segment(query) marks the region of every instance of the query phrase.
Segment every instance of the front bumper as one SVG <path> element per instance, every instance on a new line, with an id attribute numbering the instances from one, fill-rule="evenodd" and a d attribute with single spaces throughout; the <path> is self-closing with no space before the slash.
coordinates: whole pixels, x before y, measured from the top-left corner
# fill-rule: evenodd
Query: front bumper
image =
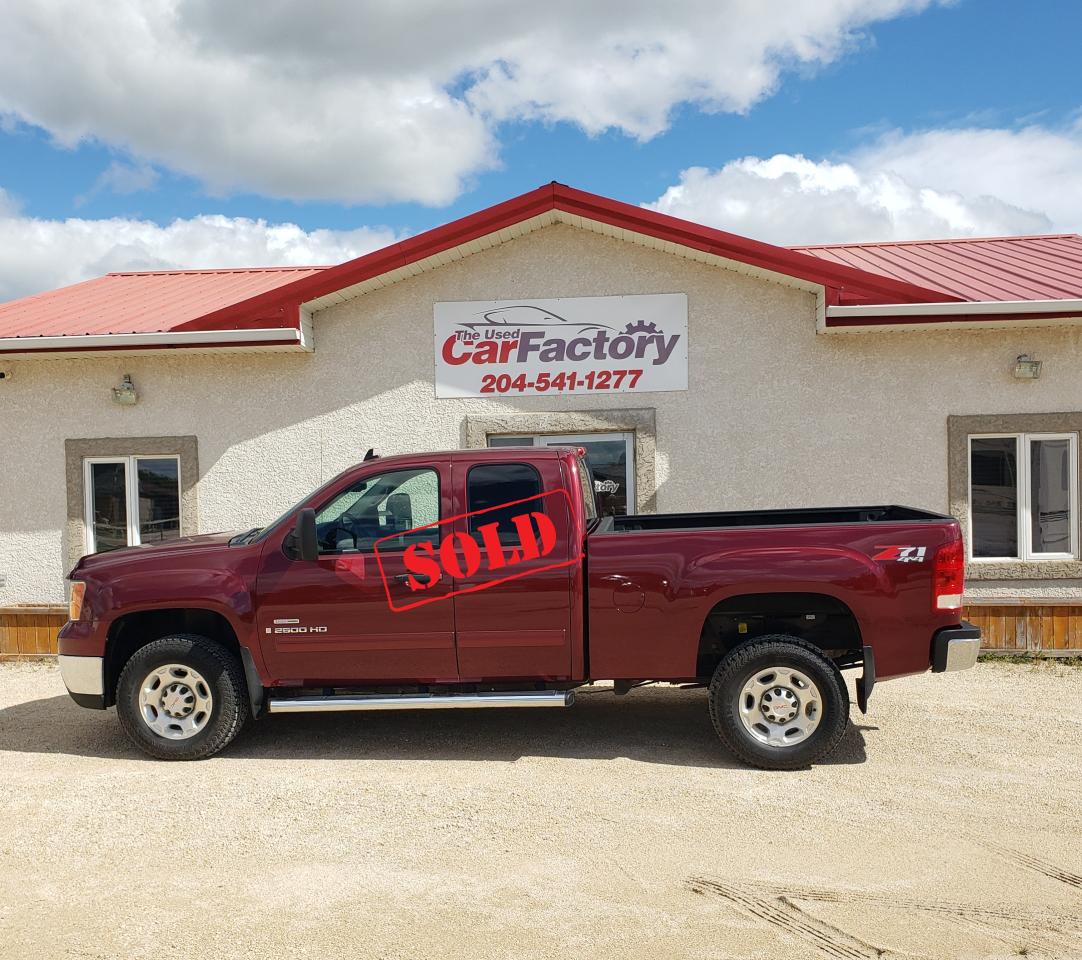
<path id="1" fill-rule="evenodd" d="M 104 682 L 104 658 L 89 656 L 74 656 L 60 654 L 58 658 L 61 675 L 69 694 L 75 702 L 81 706 L 94 709 L 105 709 Z"/>
<path id="2" fill-rule="evenodd" d="M 941 672 L 954 671 L 972 668 L 976 664 L 980 646 L 981 633 L 979 628 L 964 620 L 959 627 L 947 628 L 937 631 L 933 638 L 932 653 L 932 672 Z"/>

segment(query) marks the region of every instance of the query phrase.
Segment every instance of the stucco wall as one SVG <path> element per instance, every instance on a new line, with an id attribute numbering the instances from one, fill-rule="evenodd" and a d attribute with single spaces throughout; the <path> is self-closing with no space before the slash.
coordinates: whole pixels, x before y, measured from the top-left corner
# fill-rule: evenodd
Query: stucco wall
<path id="1" fill-rule="evenodd" d="M 692 262 L 560 224 L 315 315 L 315 353 L 141 357 L 0 361 L 13 375 L 0 388 L 0 604 L 63 601 L 66 508 L 64 440 L 85 437 L 197 435 L 199 444 L 198 514 L 203 532 L 265 523 L 324 479 L 359 459 L 370 445 L 382 454 L 465 446 L 465 418 L 531 411 L 656 408 L 657 504 L 659 511 L 884 502 L 948 509 L 947 414 L 1082 411 L 1081 331 L 1068 329 L 815 336 L 813 296 L 803 291 Z M 544 398 L 434 400 L 431 307 L 436 300 L 534 298 L 685 291 L 689 305 L 690 368 L 688 392 Z M 1014 357 L 1025 351 L 1046 361 L 1039 382 L 1015 382 L 1007 372 Z M 112 403 L 110 388 L 130 372 L 141 396 L 135 407 Z"/>

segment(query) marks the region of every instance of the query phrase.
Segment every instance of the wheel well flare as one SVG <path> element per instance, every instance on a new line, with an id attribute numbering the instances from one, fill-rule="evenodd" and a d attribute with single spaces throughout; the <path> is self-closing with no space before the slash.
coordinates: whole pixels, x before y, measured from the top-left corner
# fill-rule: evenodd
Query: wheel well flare
<path id="1" fill-rule="evenodd" d="M 201 608 L 168 608 L 133 612 L 118 618 L 110 625 L 105 665 L 105 693 L 107 706 L 114 703 L 117 683 L 124 665 L 136 650 L 162 637 L 179 633 L 203 636 L 239 655 L 239 642 L 233 627 L 225 616 L 215 611 Z"/>
<path id="2" fill-rule="evenodd" d="M 749 640 L 772 634 L 783 634 L 800 638 L 813 644 L 840 665 L 848 664 L 849 660 L 860 655 L 862 643 L 858 621 L 849 607 L 842 601 L 829 595 L 812 593 L 762 593 L 730 597 L 712 607 L 703 624 L 697 655 L 696 671 L 698 677 L 710 677 L 722 657 L 730 650 Z"/>

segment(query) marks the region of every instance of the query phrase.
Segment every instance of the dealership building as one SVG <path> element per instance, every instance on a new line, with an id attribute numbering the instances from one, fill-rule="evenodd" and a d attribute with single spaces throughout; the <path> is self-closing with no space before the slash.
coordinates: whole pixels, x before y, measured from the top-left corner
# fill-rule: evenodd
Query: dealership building
<path id="1" fill-rule="evenodd" d="M 606 512 L 664 512 L 897 503 L 954 514 L 963 526 L 967 552 L 966 616 L 982 626 L 989 647 L 1060 654 L 1082 648 L 1082 563 L 1079 532 L 1079 435 L 1082 430 L 1082 236 L 1066 235 L 782 248 L 553 184 L 338 266 L 117 273 L 0 306 L 0 655 L 55 652 L 55 630 L 64 619 L 65 575 L 83 553 L 264 524 L 373 448 L 379 454 L 521 444 L 571 443 L 585 447 Z"/>

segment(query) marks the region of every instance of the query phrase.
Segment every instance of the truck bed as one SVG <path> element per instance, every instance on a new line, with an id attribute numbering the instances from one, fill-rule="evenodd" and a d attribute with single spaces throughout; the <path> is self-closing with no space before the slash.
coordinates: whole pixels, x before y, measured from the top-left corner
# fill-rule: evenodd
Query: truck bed
<path id="1" fill-rule="evenodd" d="M 593 678 L 685 680 L 697 676 L 697 656 L 706 621 L 716 612 L 768 606 L 765 596 L 777 593 L 819 598 L 820 610 L 834 609 L 855 621 L 862 643 L 875 645 L 876 669 L 881 679 L 927 670 L 934 631 L 957 623 L 958 610 L 936 610 L 931 603 L 934 556 L 941 545 L 958 540 L 957 520 L 903 505 L 845 507 L 642 515 L 603 518 L 588 530 L 586 541 L 588 588 L 589 664 Z"/>
<path id="2" fill-rule="evenodd" d="M 688 513 L 628 515 L 602 518 L 592 532 L 597 533 L 612 533 L 688 529 L 706 529 L 726 527 L 798 526 L 818 524 L 855 524 L 913 522 L 942 522 L 951 518 L 934 512 L 898 505 L 864 506 Z"/>

